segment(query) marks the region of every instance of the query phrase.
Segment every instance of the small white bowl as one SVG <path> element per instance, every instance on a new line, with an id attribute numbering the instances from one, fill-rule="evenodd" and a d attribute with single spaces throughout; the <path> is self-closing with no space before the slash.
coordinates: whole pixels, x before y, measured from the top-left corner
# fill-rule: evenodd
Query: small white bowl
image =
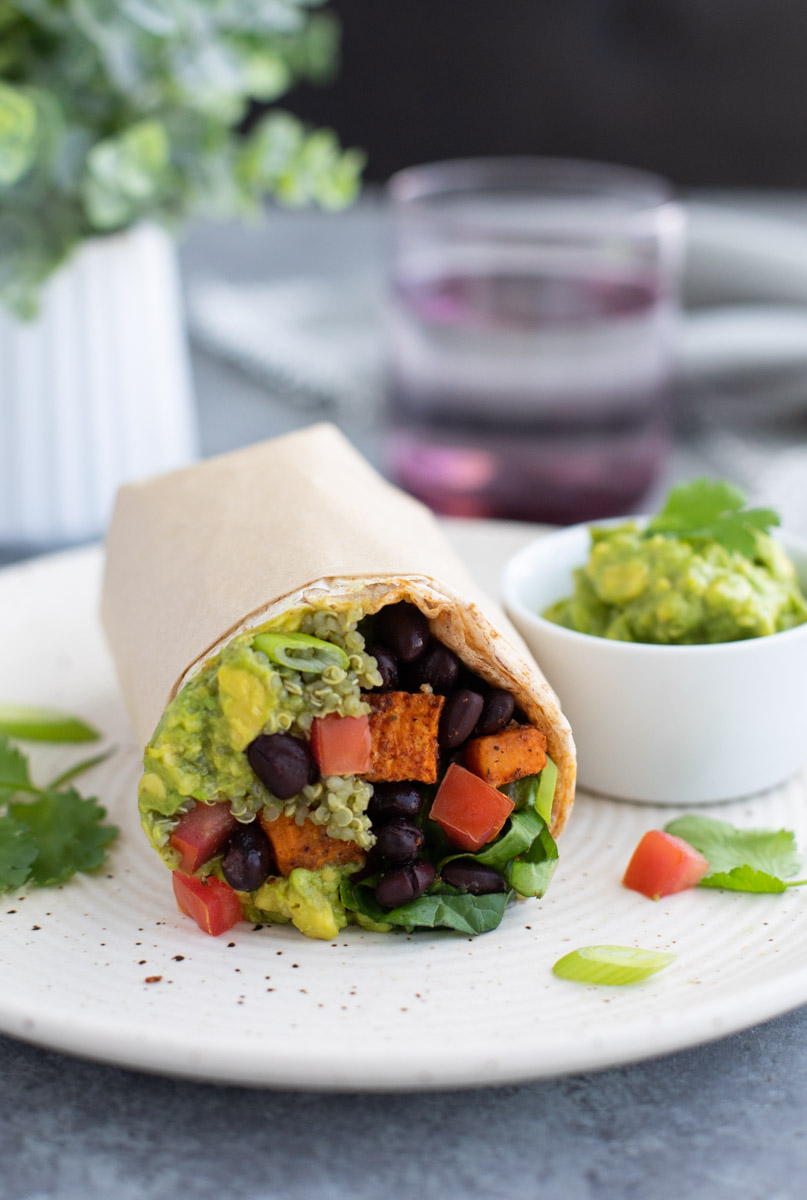
<path id="1" fill-rule="evenodd" d="M 623 799 L 673 805 L 696 805 L 743 797 L 771 788 L 797 773 L 807 759 L 807 624 L 774 635 L 720 644 L 677 646 L 621 642 L 571 631 L 538 615 L 548 606 L 572 592 L 572 570 L 586 563 L 590 551 L 589 522 L 546 535 L 529 544 L 509 561 L 502 576 L 504 604 L 554 690 L 570 723 L 578 750 L 580 783 L 585 789 Z M 795 564 L 803 587 L 807 584 L 807 542 L 782 534 L 779 539 Z"/>

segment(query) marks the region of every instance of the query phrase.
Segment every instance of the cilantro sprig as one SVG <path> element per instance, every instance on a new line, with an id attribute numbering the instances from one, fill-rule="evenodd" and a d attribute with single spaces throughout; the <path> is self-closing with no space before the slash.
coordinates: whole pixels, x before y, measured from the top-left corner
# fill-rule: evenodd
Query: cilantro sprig
<path id="1" fill-rule="evenodd" d="M 118 834 L 117 827 L 105 823 L 106 811 L 94 797 L 84 798 L 73 788 L 64 785 L 109 756 L 111 750 L 79 762 L 42 788 L 33 781 L 28 758 L 4 733 L 0 733 L 0 893 L 31 883 L 41 886 L 65 882 L 77 872 L 91 871 L 101 866 L 105 860 L 108 846 Z"/>
<path id="2" fill-rule="evenodd" d="M 665 832 L 681 838 L 701 853 L 709 863 L 709 870 L 697 886 L 753 893 L 782 893 L 789 888 L 806 884 L 807 880 L 791 878 L 800 871 L 801 862 L 793 832 L 786 830 L 740 829 L 727 822 L 708 817 L 691 814 L 671 821 L 665 827 Z"/>
<path id="3" fill-rule="evenodd" d="M 671 488 L 660 513 L 649 522 L 647 529 L 648 534 L 669 534 L 686 541 L 716 541 L 729 550 L 752 559 L 757 555 L 757 536 L 780 524 L 780 517 L 774 510 L 762 508 L 745 509 L 746 497 L 742 491 L 728 482 L 703 478 Z"/>

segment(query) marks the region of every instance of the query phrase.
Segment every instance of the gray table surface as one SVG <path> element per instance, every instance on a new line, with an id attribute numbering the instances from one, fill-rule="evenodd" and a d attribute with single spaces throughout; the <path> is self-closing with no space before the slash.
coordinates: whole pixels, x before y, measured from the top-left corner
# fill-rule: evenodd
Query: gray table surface
<path id="1" fill-rule="evenodd" d="M 82 1061 L 0 1037 L 0 1078 L 5 1086 L 0 1118 L 0 1199 L 5 1200 L 154 1199 L 186 1192 L 196 1198 L 236 1196 L 368 1200 L 386 1189 L 394 1196 L 449 1197 L 639 1198 L 643 1200 L 754 1197 L 782 1200 L 804 1196 L 807 1164 L 807 1008 L 721 1041 L 662 1059 L 602 1072 L 515 1087 L 422 1095 L 325 1095 L 240 1089 L 159 1078 Z M 328 271 L 347 270 L 369 247 L 361 214 L 345 214 L 335 227 L 321 217 L 302 217 L 251 233 L 197 229 L 182 250 L 185 277 L 200 273 L 237 280 L 296 271 L 301 253 Z M 204 452 L 222 451 L 294 426 L 301 418 L 270 395 L 263 384 L 197 350 L 193 356 Z M 373 429 L 356 427 L 349 432 L 372 454 Z"/>

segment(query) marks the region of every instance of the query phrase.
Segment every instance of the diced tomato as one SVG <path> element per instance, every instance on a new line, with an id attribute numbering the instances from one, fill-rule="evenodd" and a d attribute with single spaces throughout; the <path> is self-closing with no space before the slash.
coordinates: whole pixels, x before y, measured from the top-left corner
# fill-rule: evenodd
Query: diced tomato
<path id="1" fill-rule="evenodd" d="M 170 845 L 181 854 L 179 869 L 188 874 L 195 872 L 200 866 L 220 851 L 235 828 L 237 823 L 226 803 L 206 804 L 199 802 L 181 817 L 170 838 Z"/>
<path id="2" fill-rule="evenodd" d="M 310 746 L 322 775 L 360 775 L 369 772 L 371 757 L 371 743 L 369 721 L 366 715 L 356 718 L 331 714 L 325 717 L 315 719 L 312 724 Z"/>
<path id="3" fill-rule="evenodd" d="M 204 932 L 216 936 L 226 931 L 242 919 L 240 902 L 234 890 L 213 875 L 203 880 L 175 870 L 172 874 L 173 889 L 180 911 L 193 918 Z"/>
<path id="4" fill-rule="evenodd" d="M 637 846 L 629 863 L 622 881 L 623 885 L 652 899 L 657 899 L 695 886 L 709 870 L 709 863 L 698 851 L 683 839 L 658 830 L 653 830 L 644 835 Z"/>
<path id="5" fill-rule="evenodd" d="M 457 764 L 451 764 L 439 788 L 431 809 L 430 817 L 440 825 L 453 843 L 463 850 L 476 851 L 489 842 L 498 834 L 514 807 L 513 801 L 481 779 Z"/>

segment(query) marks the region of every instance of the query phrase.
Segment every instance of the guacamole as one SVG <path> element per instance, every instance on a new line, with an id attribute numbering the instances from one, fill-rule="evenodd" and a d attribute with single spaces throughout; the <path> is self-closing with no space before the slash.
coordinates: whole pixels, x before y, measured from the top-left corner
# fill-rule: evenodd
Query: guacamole
<path id="1" fill-rule="evenodd" d="M 769 635 L 807 622 L 807 605 L 794 568 L 781 546 L 763 531 L 756 534 L 756 553 L 751 559 L 713 540 L 687 540 L 666 534 L 649 532 L 633 521 L 617 526 L 591 529 L 591 551 L 587 564 L 574 572 L 574 593 L 543 611 L 543 617 L 575 631 L 622 641 L 680 645 L 727 642 Z"/>
<path id="2" fill-rule="evenodd" d="M 306 736 L 316 715 L 360 716 L 370 710 L 360 693 L 381 683 L 374 659 L 365 650 L 364 639 L 357 629 L 360 610 L 323 611 L 297 610 L 235 638 L 184 686 L 167 708 L 144 754 L 144 771 L 139 788 L 139 808 L 144 831 L 169 867 L 175 868 L 179 857 L 168 842 L 179 818 L 199 801 L 208 804 L 226 800 L 237 821 L 250 824 L 261 811 L 270 819 L 284 815 L 326 826 L 329 837 L 353 841 L 365 851 L 373 843 L 366 810 L 372 791 L 368 783 L 355 777 L 324 776 L 284 803 L 272 797 L 251 768 L 243 750 L 261 731 Z M 306 673 L 273 662 L 254 645 L 261 633 L 279 631 L 323 638 L 345 652 L 348 667 L 330 665 L 320 672 Z"/>

